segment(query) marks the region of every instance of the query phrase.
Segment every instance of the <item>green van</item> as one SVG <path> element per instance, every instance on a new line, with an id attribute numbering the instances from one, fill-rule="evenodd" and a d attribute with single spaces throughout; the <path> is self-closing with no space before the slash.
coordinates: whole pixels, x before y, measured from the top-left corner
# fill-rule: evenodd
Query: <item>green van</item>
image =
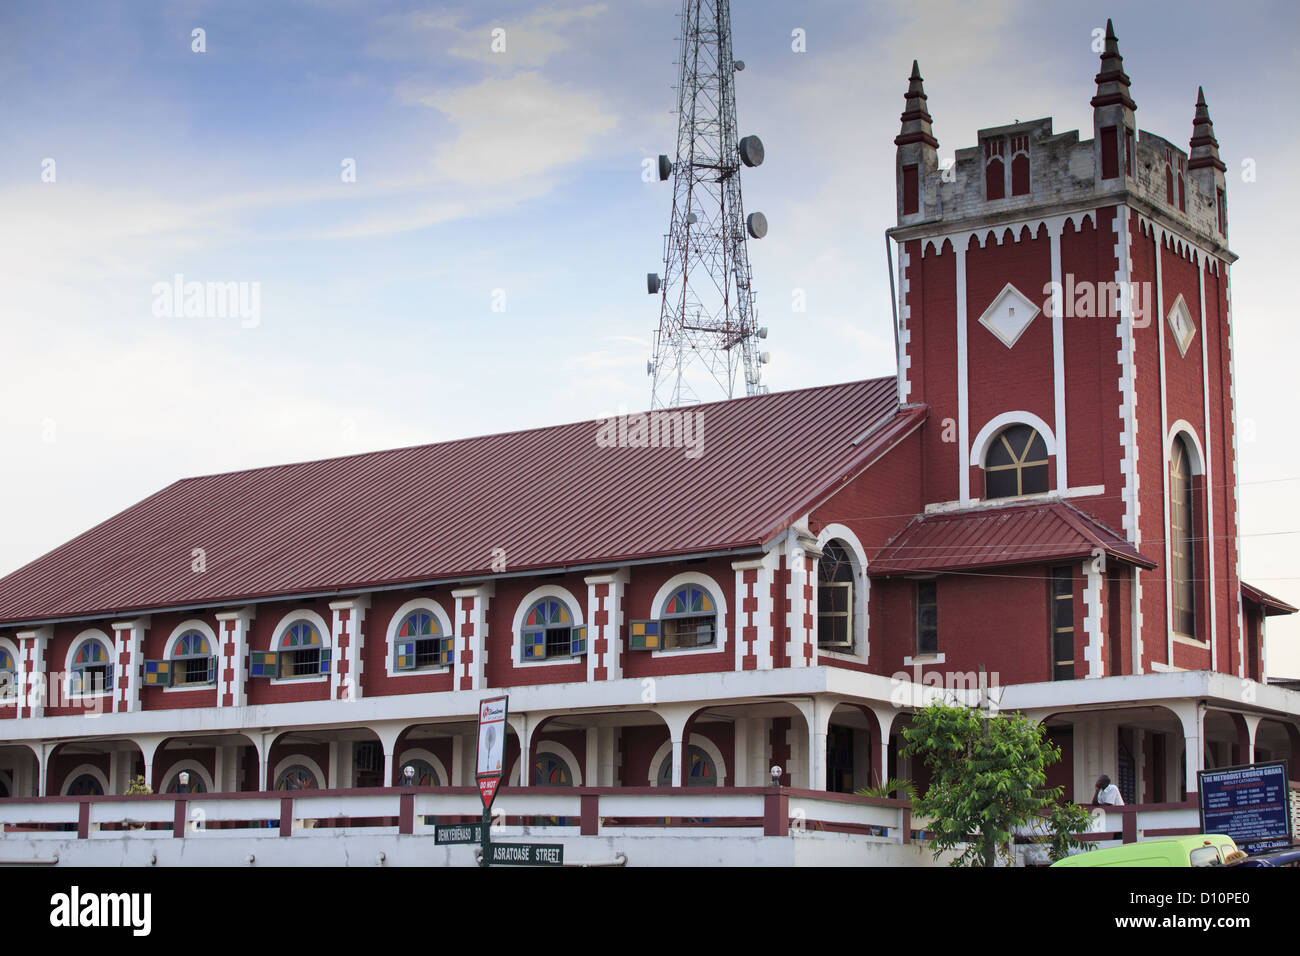
<path id="1" fill-rule="evenodd" d="M 1186 867 L 1223 866 L 1227 856 L 1238 849 L 1231 837 L 1219 834 L 1199 834 L 1166 839 L 1153 840 L 1082 852 L 1053 863 L 1052 867 Z"/>

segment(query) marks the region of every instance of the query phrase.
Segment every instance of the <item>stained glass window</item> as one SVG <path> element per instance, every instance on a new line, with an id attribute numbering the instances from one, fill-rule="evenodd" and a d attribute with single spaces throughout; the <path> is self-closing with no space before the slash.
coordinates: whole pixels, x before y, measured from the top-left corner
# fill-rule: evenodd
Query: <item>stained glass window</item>
<path id="1" fill-rule="evenodd" d="M 74 658 L 74 664 L 89 665 L 107 662 L 107 654 L 103 644 L 96 640 L 91 640 L 84 643 L 79 649 Z"/>
<path id="2" fill-rule="evenodd" d="M 318 647 L 322 644 L 318 629 L 308 621 L 299 621 L 290 625 L 284 632 L 281 639 L 281 649 L 289 649 L 311 647 Z"/>
<path id="3" fill-rule="evenodd" d="M 275 784 L 275 790 L 280 791 L 305 790 L 319 789 L 319 785 L 313 772 L 304 766 L 300 765 L 292 765 L 280 773 Z"/>
<path id="4" fill-rule="evenodd" d="M 419 668 L 447 666 L 452 662 L 453 650 L 453 638 L 442 634 L 438 619 L 427 610 L 417 610 L 407 615 L 399 626 L 394 647 L 394 663 L 397 670 L 411 670 Z"/>
<path id="5" fill-rule="evenodd" d="M 72 694 L 87 694 L 105 692 L 113 688 L 113 669 L 105 644 L 97 639 L 88 639 L 79 646 L 74 656 L 72 666 Z"/>
<path id="6" fill-rule="evenodd" d="M 563 601 L 553 598 L 542 598 L 531 605 L 525 615 L 521 632 L 521 654 L 523 660 L 528 661 L 577 656 L 586 652 L 586 626 L 575 626 L 573 614 Z"/>
<path id="7" fill-rule="evenodd" d="M 687 749 L 687 763 L 685 777 L 685 785 L 690 787 L 717 786 L 717 771 L 714 762 L 703 749 L 695 745 L 690 745 Z M 661 764 L 658 773 L 658 786 L 672 786 L 672 756 L 671 751 Z"/>
<path id="8" fill-rule="evenodd" d="M 183 633 L 176 641 L 173 647 L 173 666 L 162 672 L 155 668 L 154 673 L 158 674 L 153 683 L 165 683 L 168 677 L 172 686 L 199 685 L 215 682 L 215 660 L 210 643 L 202 633 L 196 630 L 190 630 Z M 150 670 L 146 666 L 146 683 L 151 683 L 149 679 Z"/>
<path id="9" fill-rule="evenodd" d="M 13 656 L 7 649 L 0 647 L 0 702 L 11 701 L 17 698 L 16 671 Z"/>
<path id="10" fill-rule="evenodd" d="M 662 612 L 661 642 L 664 649 L 683 649 L 713 645 L 716 640 L 716 608 L 714 600 L 707 590 L 697 585 L 686 585 L 674 591 L 665 601 Z"/>
<path id="11" fill-rule="evenodd" d="M 406 784 L 405 768 L 409 766 L 415 771 L 410 785 L 421 787 L 436 787 L 442 785 L 435 770 L 429 762 L 422 759 L 414 759 L 401 762 L 399 774 L 401 783 Z"/>
<path id="12" fill-rule="evenodd" d="M 309 621 L 299 620 L 289 625 L 280 636 L 278 663 L 278 676 L 282 678 L 310 676 L 329 673 L 330 650 L 324 647 L 320 630 Z"/>
<path id="13" fill-rule="evenodd" d="M 572 772 L 564 759 L 553 753 L 547 752 L 539 754 L 534 764 L 534 786 L 571 786 L 573 782 Z"/>
<path id="14" fill-rule="evenodd" d="M 180 782 L 180 773 L 173 774 L 164 792 L 169 793 L 206 793 L 206 785 L 202 777 L 193 771 L 189 771 L 188 783 L 183 789 Z"/>
<path id="15" fill-rule="evenodd" d="M 104 789 L 98 778 L 91 774 L 81 774 L 68 786 L 67 795 L 74 796 L 88 795 L 97 796 L 104 795 Z"/>

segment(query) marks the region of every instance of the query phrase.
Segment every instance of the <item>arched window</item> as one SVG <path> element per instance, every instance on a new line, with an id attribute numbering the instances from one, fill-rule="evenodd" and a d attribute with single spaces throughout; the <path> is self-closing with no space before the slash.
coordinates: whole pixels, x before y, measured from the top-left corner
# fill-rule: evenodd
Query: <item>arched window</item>
<path id="1" fill-rule="evenodd" d="M 533 661 L 577 656 L 586 653 L 586 626 L 575 626 L 574 614 L 564 601 L 554 597 L 544 597 L 534 602 L 525 613 L 521 629 L 521 653 L 524 661 Z"/>
<path id="2" fill-rule="evenodd" d="M 1170 468 L 1170 574 L 1173 610 L 1173 627 L 1176 633 L 1195 638 L 1197 634 L 1195 601 L 1196 561 L 1194 531 L 1195 504 L 1194 499 L 1192 457 L 1185 438 L 1180 435 L 1172 442 Z"/>
<path id="3" fill-rule="evenodd" d="M 0 703 L 9 702 L 17 699 L 16 667 L 13 656 L 7 648 L 0 646 Z"/>
<path id="4" fill-rule="evenodd" d="M 412 759 L 401 762 L 401 777 L 402 785 L 406 784 L 405 768 L 409 767 L 414 770 L 410 785 L 422 787 L 436 787 L 442 785 L 436 771 L 428 761 L 421 759 Z"/>
<path id="5" fill-rule="evenodd" d="M 993 499 L 1045 492 L 1049 489 L 1049 462 L 1046 444 L 1040 434 L 1029 425 L 1015 424 L 1001 431 L 990 444 L 985 459 L 985 499 Z"/>
<path id="6" fill-rule="evenodd" d="M 1011 179 L 1012 187 L 1011 191 L 1013 196 L 1026 195 L 1030 192 L 1030 177 L 1029 138 L 1026 134 L 1011 137 L 1010 146 L 1012 155 L 1011 164 Z"/>
<path id="7" fill-rule="evenodd" d="M 817 618 L 817 644 L 822 647 L 853 647 L 853 638 L 854 570 L 846 547 L 839 540 L 832 540 L 824 544 L 818 566 Z"/>
<path id="8" fill-rule="evenodd" d="M 1004 199 L 1006 194 L 1004 161 L 1005 149 L 1005 141 L 1000 139 L 986 140 L 984 146 L 985 160 L 986 200 Z"/>
<path id="9" fill-rule="evenodd" d="M 191 770 L 188 774 L 188 783 L 183 787 L 181 783 L 181 771 L 173 774 L 164 792 L 169 793 L 207 793 L 206 783 L 199 774 Z"/>
<path id="10" fill-rule="evenodd" d="M 277 778 L 275 785 L 276 791 L 308 790 L 320 788 L 313 771 L 302 765 L 296 764 L 288 767 L 281 772 Z"/>
<path id="11" fill-rule="evenodd" d="M 713 761 L 703 749 L 695 745 L 690 745 L 687 749 L 687 761 L 684 785 L 691 787 L 709 787 L 718 786 L 717 771 Z M 659 786 L 667 787 L 672 785 L 672 756 L 671 751 L 661 763 L 657 776 Z"/>
<path id="12" fill-rule="evenodd" d="M 535 786 L 573 786 L 573 774 L 567 763 L 562 757 L 550 752 L 539 753 L 533 767 L 533 781 Z"/>
<path id="13" fill-rule="evenodd" d="M 215 670 L 216 660 L 207 637 L 196 630 L 190 630 L 179 636 L 173 648 L 173 684 L 179 686 L 209 684 L 215 682 Z"/>
<path id="14" fill-rule="evenodd" d="M 446 666 L 452 662 L 453 639 L 443 633 L 438 619 L 428 610 L 420 609 L 407 614 L 398 627 L 394 647 L 394 669 L 405 671 Z"/>
<path id="15" fill-rule="evenodd" d="M 106 646 L 102 641 L 92 638 L 85 641 L 77 648 L 72 661 L 72 695 L 106 692 L 113 688 L 113 669 Z"/>
<path id="16" fill-rule="evenodd" d="M 331 648 L 327 647 L 318 626 L 305 618 L 300 618 L 287 625 L 280 634 L 278 642 L 274 649 L 269 651 L 254 651 L 250 653 L 250 677 L 297 678 L 330 674 Z"/>
<path id="17" fill-rule="evenodd" d="M 87 773 L 77 776 L 68 787 L 67 795 L 72 796 L 89 795 L 96 796 L 104 795 L 103 786 L 97 777 Z"/>
<path id="18" fill-rule="evenodd" d="M 143 685 L 148 686 L 197 687 L 216 683 L 216 658 L 213 654 L 211 642 L 205 634 L 193 627 L 181 632 L 171 644 L 170 655 L 166 660 L 146 660 L 144 664 Z"/>
<path id="19" fill-rule="evenodd" d="M 706 589 L 698 585 L 688 584 L 677 589 L 666 599 L 661 613 L 662 631 L 662 647 L 667 650 L 711 646 L 716 642 L 717 628 L 717 613 L 715 600 Z"/>

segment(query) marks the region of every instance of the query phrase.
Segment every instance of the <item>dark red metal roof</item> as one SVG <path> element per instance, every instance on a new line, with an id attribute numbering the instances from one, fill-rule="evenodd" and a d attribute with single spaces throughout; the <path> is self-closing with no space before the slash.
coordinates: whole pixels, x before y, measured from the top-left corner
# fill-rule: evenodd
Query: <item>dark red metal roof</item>
<path id="1" fill-rule="evenodd" d="M 1001 566 L 1030 564 L 1089 557 L 1098 546 L 1110 557 L 1149 569 L 1157 566 L 1123 538 L 1066 502 L 1055 501 L 924 515 L 913 518 L 869 563 L 868 572 L 874 576 L 943 572 Z"/>
<path id="2" fill-rule="evenodd" d="M 495 549 L 504 549 L 507 572 L 621 562 L 652 557 L 758 548 L 924 419 L 924 405 L 898 409 L 893 377 L 711 403 L 688 409 L 702 425 L 702 454 L 688 459 L 683 448 L 600 447 L 597 421 L 181 480 L 0 580 L 0 624 L 362 589 L 366 587 L 489 576 Z M 197 547 L 206 552 L 206 571 L 194 573 L 190 556 Z"/>
<path id="3" fill-rule="evenodd" d="M 1240 586 L 1243 599 L 1259 605 L 1263 608 L 1265 616 L 1273 616 L 1296 613 L 1298 609 L 1275 597 L 1259 589 L 1245 583 L 1241 581 Z"/>

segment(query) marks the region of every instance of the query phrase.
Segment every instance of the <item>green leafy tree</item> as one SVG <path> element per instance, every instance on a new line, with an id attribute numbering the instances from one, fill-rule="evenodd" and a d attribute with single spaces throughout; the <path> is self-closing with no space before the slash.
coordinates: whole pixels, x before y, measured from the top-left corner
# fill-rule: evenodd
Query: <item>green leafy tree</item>
<path id="1" fill-rule="evenodd" d="M 1036 822 L 1033 828 L 1033 837 L 1036 842 L 1046 847 L 1049 859 L 1054 862 L 1067 856 L 1073 851 L 1094 849 L 1092 843 L 1079 840 L 1075 834 L 1088 832 L 1092 824 L 1092 816 L 1088 808 L 1071 802 L 1055 802 Z"/>
<path id="2" fill-rule="evenodd" d="M 905 754 L 921 758 L 932 773 L 930 787 L 913 805 L 916 812 L 933 820 L 925 825 L 935 849 L 945 852 L 965 848 L 951 863 L 958 866 L 994 866 L 999 854 L 1010 861 L 1012 834 L 1018 828 L 1037 828 L 1049 846 L 1049 852 L 1064 855 L 1072 844 L 1072 833 L 1087 830 L 1087 810 L 1077 813 L 1051 809 L 1061 797 L 1063 788 L 1046 788 L 1046 768 L 1061 758 L 1059 749 L 1046 737 L 1043 725 L 1016 713 L 985 717 L 977 710 L 937 702 L 916 714 L 911 727 L 904 729 Z"/>

